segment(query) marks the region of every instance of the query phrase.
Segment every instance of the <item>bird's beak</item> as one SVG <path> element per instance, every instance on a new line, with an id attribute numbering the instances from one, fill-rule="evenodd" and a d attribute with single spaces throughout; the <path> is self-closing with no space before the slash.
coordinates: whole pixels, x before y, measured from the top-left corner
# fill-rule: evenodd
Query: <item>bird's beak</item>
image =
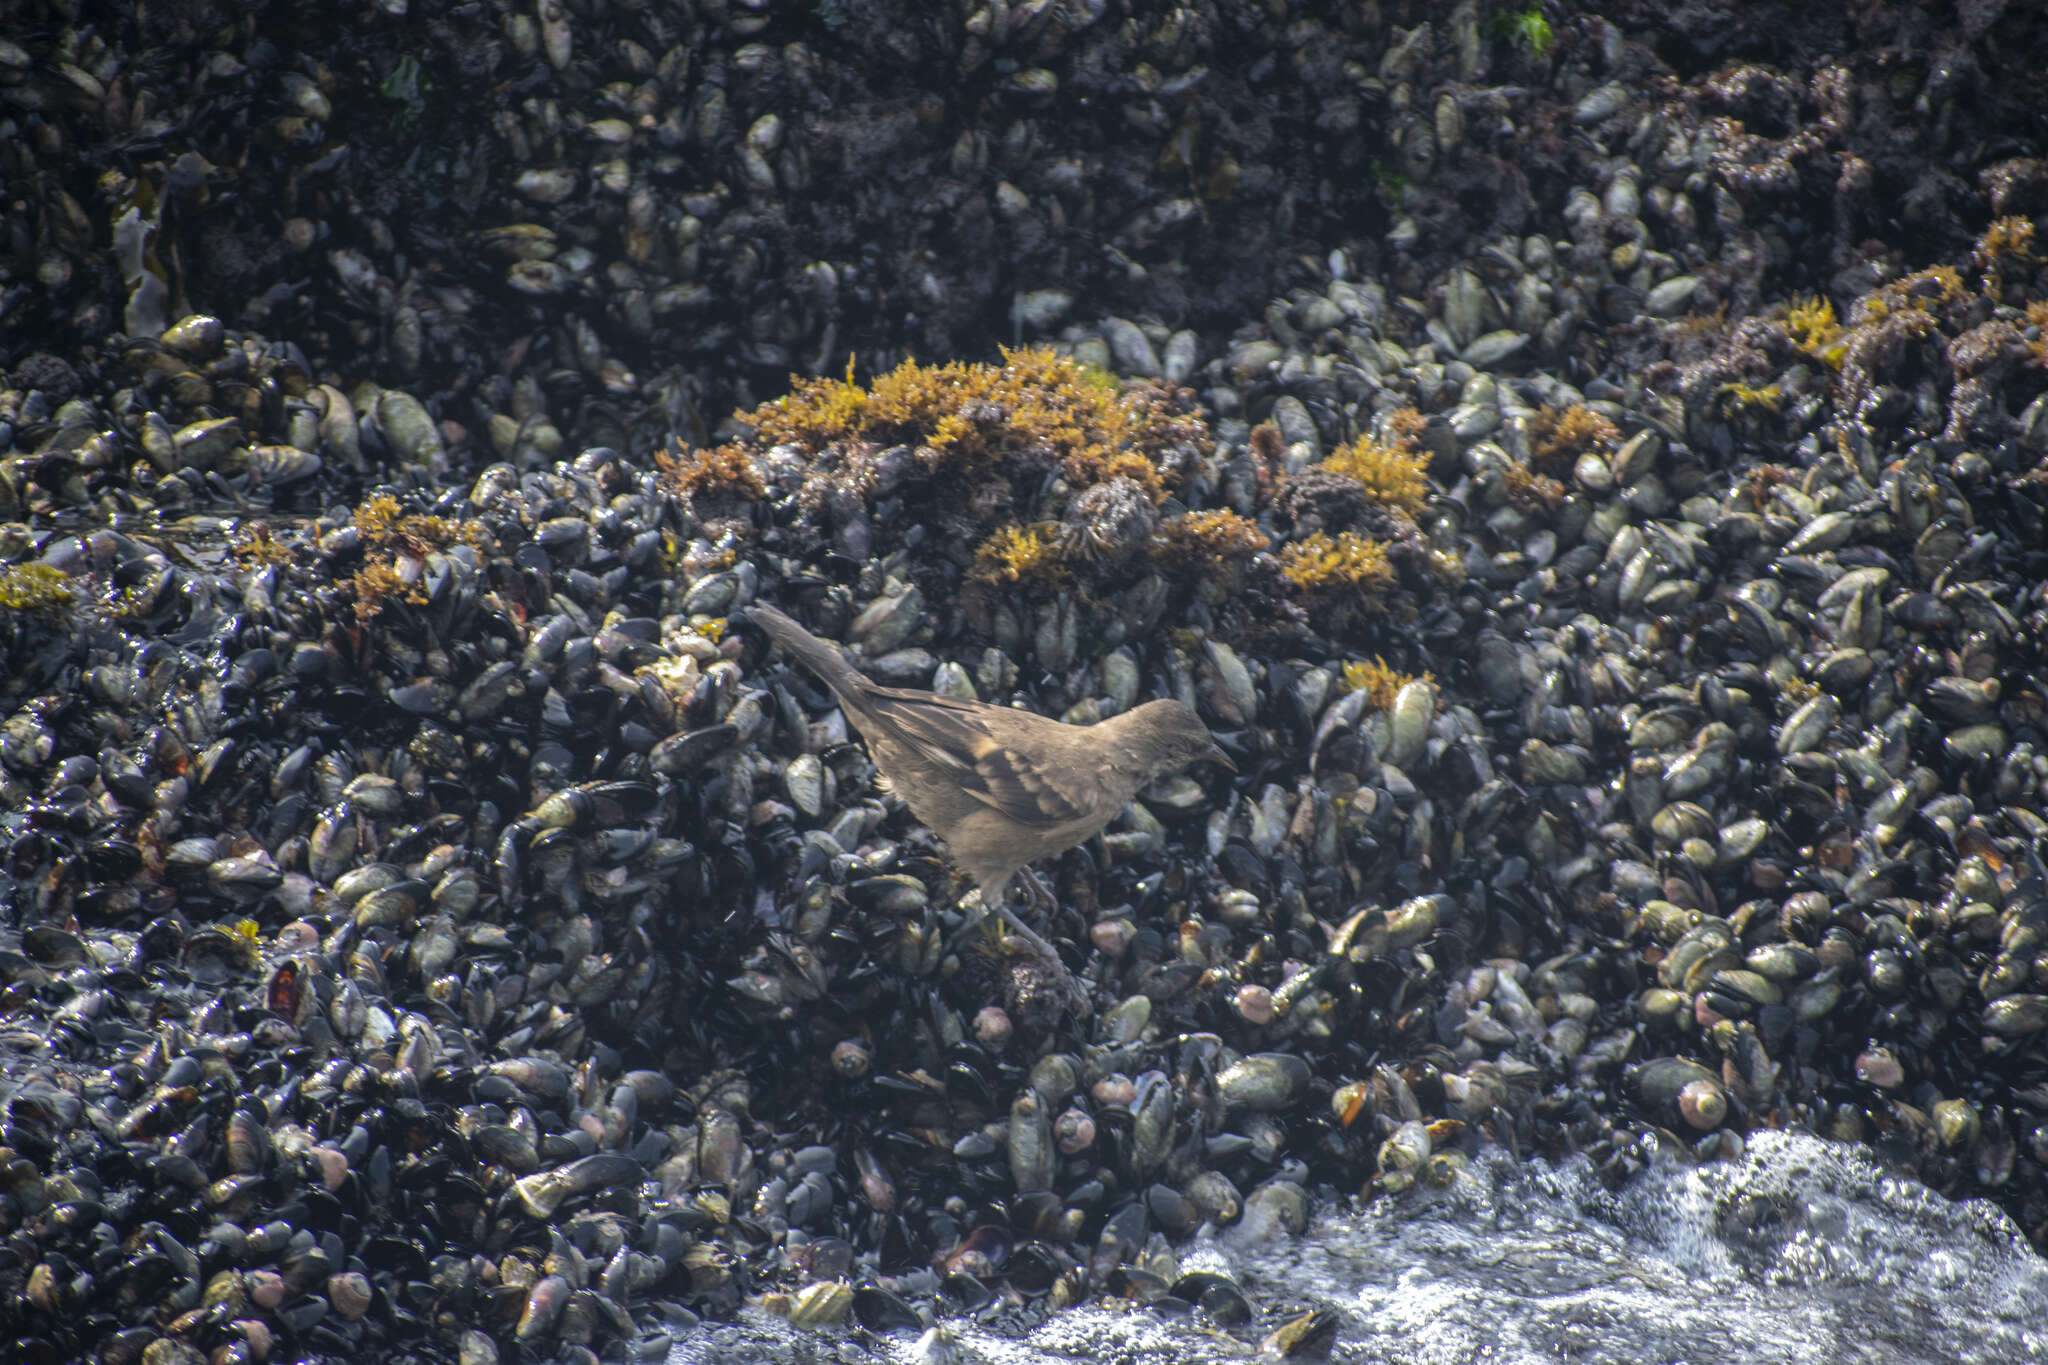
<path id="1" fill-rule="evenodd" d="M 1237 766 L 1220 748 L 1212 745 L 1211 752 L 1208 756 L 1210 760 L 1219 764 L 1227 769 L 1233 774 L 1238 774 L 1240 771 Z"/>

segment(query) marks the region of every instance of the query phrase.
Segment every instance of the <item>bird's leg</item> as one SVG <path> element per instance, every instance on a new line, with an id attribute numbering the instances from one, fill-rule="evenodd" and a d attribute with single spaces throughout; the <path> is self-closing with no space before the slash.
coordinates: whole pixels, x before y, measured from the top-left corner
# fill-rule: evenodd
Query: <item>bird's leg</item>
<path id="1" fill-rule="evenodd" d="M 994 909 L 1017 935 L 1029 943 L 1042 955 L 1051 962 L 1057 964 L 1062 962 L 1056 951 L 1048 941 L 1027 925 L 1019 915 L 1010 909 L 1004 901 L 999 900 Z"/>
<path id="2" fill-rule="evenodd" d="M 997 914 L 1015 935 L 1031 945 L 1033 949 L 1054 965 L 1062 962 L 1056 950 L 1047 940 L 1025 923 L 1019 915 L 1008 907 L 1005 897 L 1000 897 L 992 904 L 978 892 L 977 897 L 980 903 L 979 911 L 964 928 L 971 929 L 974 924 L 991 912 Z"/>
<path id="3" fill-rule="evenodd" d="M 1042 955 L 1052 963 L 1059 964 L 1061 960 L 1056 951 L 1048 941 L 1024 923 L 1020 917 L 1006 906 L 998 905 L 997 910 L 1017 936 L 1026 940 Z"/>
<path id="4" fill-rule="evenodd" d="M 1040 1007 L 1050 1002 L 1060 1015 L 1074 1014 L 1084 1018 L 1093 1011 L 1089 995 L 1051 943 L 1023 922 L 1006 904 L 1007 894 L 999 894 L 992 904 L 982 888 L 976 892 L 977 911 L 967 928 L 986 919 L 991 907 L 1004 922 L 1013 936 L 1003 946 L 1016 952 L 1018 944 L 1036 960 L 1036 968 L 1021 979 L 1013 978 L 1004 996 L 1014 1007 L 1021 1001 L 1037 1000 Z"/>
<path id="5" fill-rule="evenodd" d="M 1027 893 L 1027 897 L 1033 908 L 1042 908 L 1048 918 L 1058 910 L 1058 899 L 1044 881 L 1029 866 L 1018 869 Z M 1019 934 L 1056 962 L 1060 961 L 1045 939 L 1025 925 L 1019 916 L 1006 907 L 1006 895 L 997 907 L 1002 916 Z"/>

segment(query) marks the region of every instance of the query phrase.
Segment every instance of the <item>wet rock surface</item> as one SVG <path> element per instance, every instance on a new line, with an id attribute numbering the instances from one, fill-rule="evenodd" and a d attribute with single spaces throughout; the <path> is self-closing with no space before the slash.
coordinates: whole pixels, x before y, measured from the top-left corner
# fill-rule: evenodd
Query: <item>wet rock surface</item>
<path id="1" fill-rule="evenodd" d="M 1933 33 L 1909 10 L 1771 31 L 1767 11 L 1362 13 L 1345 29 L 1254 11 L 1009 5 L 932 19 L 739 5 L 592 10 L 364 6 L 334 35 L 175 6 L 116 21 L 31 5 L 0 46 L 0 166 L 21 205 L 0 260 L 10 324 L 0 357 L 0 1287 L 29 1359 L 253 1360 L 347 1353 L 488 1361 L 643 1354 L 752 1302 L 804 1329 L 887 1332 L 954 1316 L 1013 1333 L 1090 1296 L 1191 1301 L 1250 1350 L 1327 1352 L 1337 1319 L 1182 1271 L 1177 1251 L 1206 1229 L 1299 1231 L 1319 1204 L 1450 1186 L 1482 1142 L 1589 1159 L 1619 1182 L 1658 1144 L 1712 1161 L 1769 1127 L 1862 1141 L 1944 1193 L 1995 1199 L 2038 1245 L 2048 1226 L 2048 744 L 2041 641 L 2048 626 L 2048 272 L 2034 241 L 2048 192 L 2004 78 L 2041 39 L 1993 4 Z M 830 698 L 744 624 L 747 604 L 771 599 L 850 648 L 875 678 L 1086 722 L 1162 695 L 1194 707 L 1240 770 L 1156 783 L 1101 838 L 1041 867 L 1085 1006 L 986 930 L 966 930 L 944 851 L 882 790 Z M 947 174 L 853 186 L 874 157 L 926 172 Z"/>

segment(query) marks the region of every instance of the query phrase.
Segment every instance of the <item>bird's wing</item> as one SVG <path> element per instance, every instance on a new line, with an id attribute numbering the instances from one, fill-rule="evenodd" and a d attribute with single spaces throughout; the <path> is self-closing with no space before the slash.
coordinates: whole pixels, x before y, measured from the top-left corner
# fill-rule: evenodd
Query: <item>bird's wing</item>
<path id="1" fill-rule="evenodd" d="M 1084 779 L 1069 771 L 1050 770 L 1030 760 L 1002 741 L 999 731 L 1021 727 L 1024 717 L 995 716 L 993 727 L 987 714 L 996 708 L 929 694 L 874 686 L 866 690 L 865 703 L 923 757 L 955 778 L 966 793 L 1008 817 L 1031 825 L 1054 826 L 1084 818 L 1091 810 Z"/>

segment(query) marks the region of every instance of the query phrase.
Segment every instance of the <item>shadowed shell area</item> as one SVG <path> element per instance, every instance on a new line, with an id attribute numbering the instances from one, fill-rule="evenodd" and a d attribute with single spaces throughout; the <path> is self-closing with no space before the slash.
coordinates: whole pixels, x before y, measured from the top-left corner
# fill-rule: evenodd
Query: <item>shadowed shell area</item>
<path id="1" fill-rule="evenodd" d="M 709 1321 L 762 1312 L 833 1340 L 1027 1332 L 1081 1302 L 1182 1306 L 1225 1349 L 1302 1359 L 1342 1350 L 1359 1321 L 1204 1256 L 1218 1236 L 1291 1238 L 1332 1205 L 1428 1209 L 1495 1152 L 1563 1158 L 1620 1190 L 1659 1152 L 1724 1174 L 1783 1129 L 1852 1142 L 1946 1196 L 1987 1198 L 2037 1247 L 2048 1234 L 2048 587 L 2048 167 L 2011 110 L 2043 35 L 1994 2 L 1937 25 L 1919 8 L 1369 6 L 1331 22 L 1272 7 L 1107 5 L 383 4 L 277 24 L 209 5 L 0 4 L 0 721 L 0 1296 L 24 1361 L 657 1358 Z M 831 695 L 742 624 L 756 601 L 790 611 L 877 680 L 1088 723 L 1164 696 L 1192 708 L 1231 761 L 1153 783 L 1095 839 L 1039 865 L 1054 905 L 1033 911 L 1088 1001 L 959 911 L 965 879 L 886 789 Z"/>

